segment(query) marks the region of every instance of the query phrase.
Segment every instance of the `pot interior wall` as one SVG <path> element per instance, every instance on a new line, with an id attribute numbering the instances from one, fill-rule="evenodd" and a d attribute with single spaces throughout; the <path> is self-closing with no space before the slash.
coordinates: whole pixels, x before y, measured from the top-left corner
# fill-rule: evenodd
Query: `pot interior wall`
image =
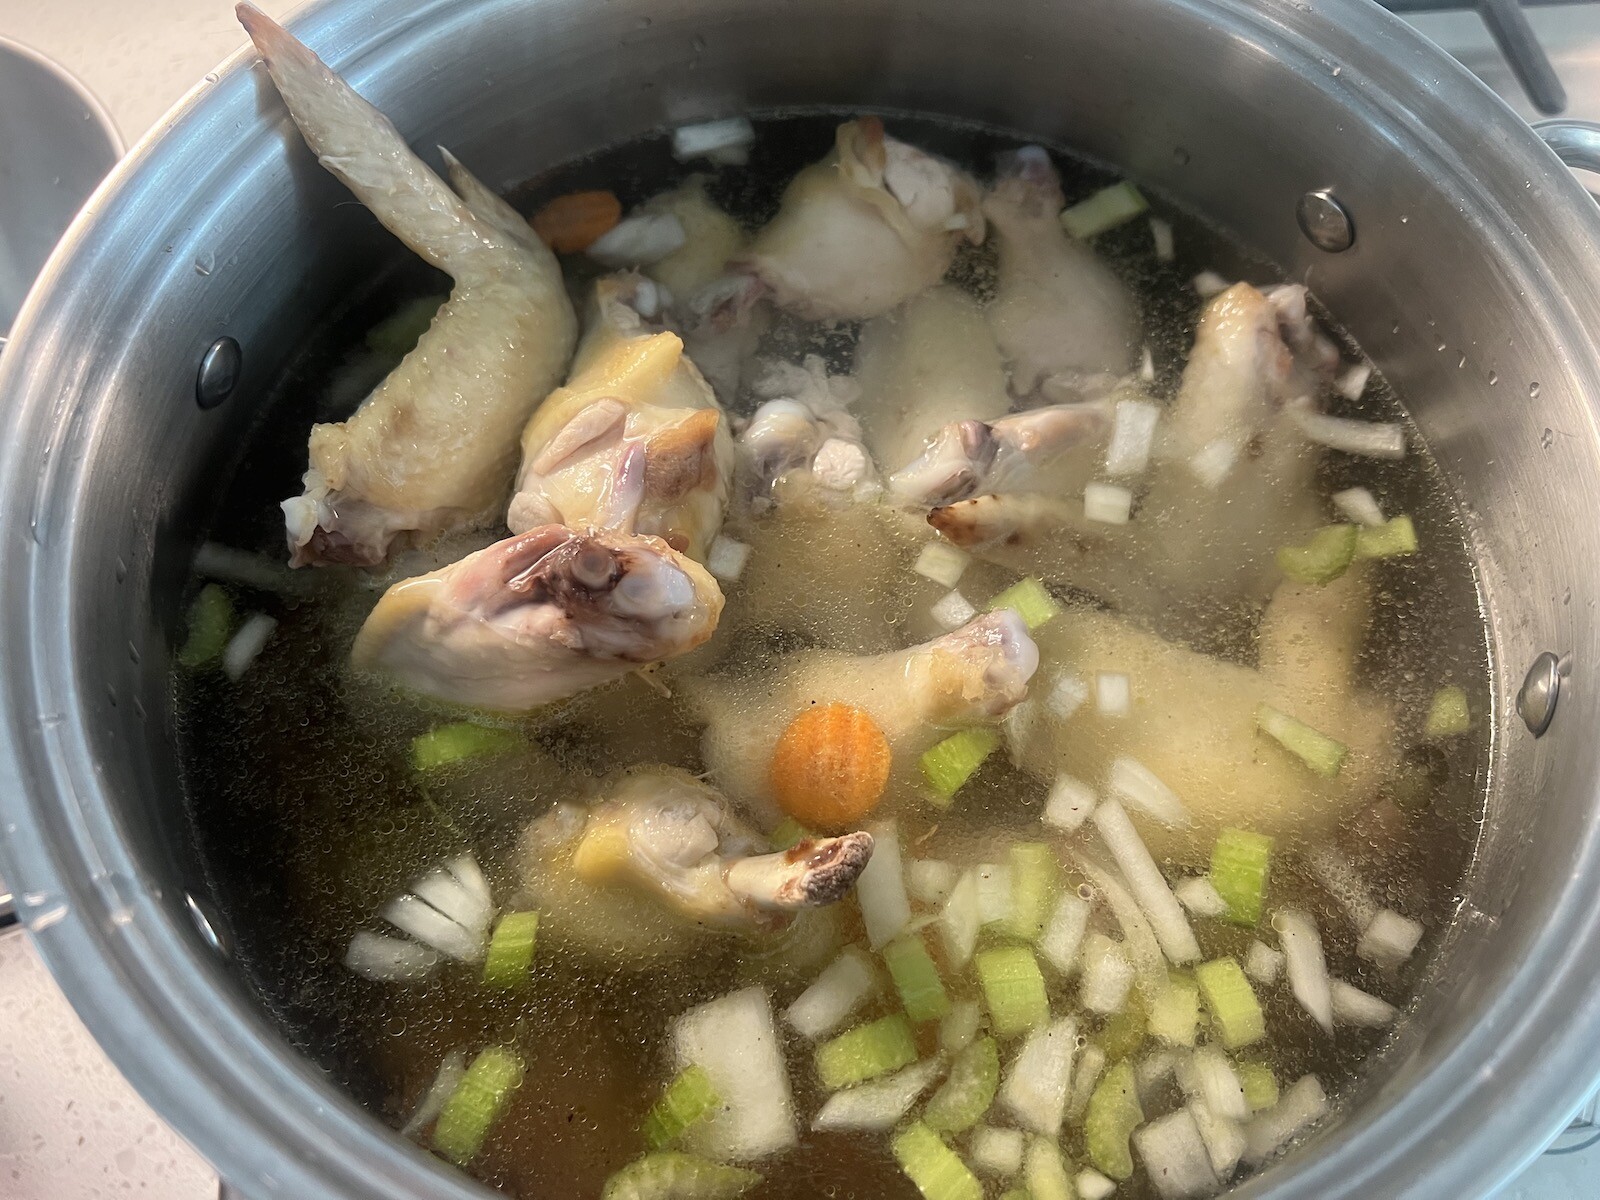
<path id="1" fill-rule="evenodd" d="M 973 6 L 960 0 L 868 4 L 859 0 L 612 0 L 469 0 L 330 8 L 307 24 L 314 42 L 421 147 L 444 143 L 502 189 L 576 155 L 668 124 L 751 109 L 812 105 L 942 113 L 1029 133 L 1128 171 L 1304 279 L 1400 390 L 1461 499 L 1476 543 L 1501 666 L 1495 776 L 1476 884 L 1415 1022 L 1367 1088 L 1368 1099 L 1391 1099 L 1438 1065 L 1480 1022 L 1506 1020 L 1504 998 L 1543 929 L 1577 919 L 1564 886 L 1592 855 L 1595 704 L 1589 688 L 1573 687 L 1549 735 L 1536 745 L 1509 714 L 1509 696 L 1538 650 L 1575 653 L 1579 679 L 1595 656 L 1600 524 L 1592 518 L 1600 488 L 1600 442 L 1584 397 L 1595 388 L 1600 351 L 1577 318 L 1595 297 L 1539 249 L 1573 244 L 1569 227 L 1535 222 L 1519 200 L 1577 195 L 1546 161 L 1466 126 L 1419 129 L 1407 107 L 1418 94 L 1403 80 L 1361 74 L 1362 40 L 1408 55 L 1384 25 L 1308 53 L 1298 34 L 1299 10 L 1244 19 L 1242 6 L 1139 0 Z M 78 343 L 35 345 L 35 372 L 53 369 L 60 410 L 35 405 L 22 419 L 56 450 L 40 474 L 40 531 L 70 552 L 71 650 L 99 788 L 114 806 L 141 891 L 155 886 L 177 927 L 184 893 L 207 886 L 191 851 L 173 754 L 166 666 L 181 623 L 179 593 L 193 546 L 215 517 L 214 502 L 275 414 L 262 401 L 296 346 L 399 258 L 397 247 L 305 152 L 261 74 L 226 74 L 211 105 L 191 112 L 147 156 L 141 178 L 167 173 L 163 194 L 122 189 L 76 252 L 95 266 L 95 295 L 73 300 Z M 1301 237 L 1293 212 L 1303 191 L 1332 185 L 1356 217 L 1357 247 L 1340 257 L 1319 253 Z M 225 333 L 242 343 L 246 367 L 239 393 L 210 413 L 193 403 L 193 374 L 204 346 Z M 1422 1129 L 1370 1157 L 1437 1149 L 1446 1134 Z M 1330 1141 L 1352 1136 L 1382 1108 L 1377 1103 Z M 1465 163 L 1450 148 L 1470 145 L 1480 157 Z"/>

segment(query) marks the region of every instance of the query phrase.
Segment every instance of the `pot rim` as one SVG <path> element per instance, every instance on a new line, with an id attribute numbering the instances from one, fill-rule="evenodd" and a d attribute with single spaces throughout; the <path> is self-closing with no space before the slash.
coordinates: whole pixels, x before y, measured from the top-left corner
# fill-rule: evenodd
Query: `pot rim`
<path id="1" fill-rule="evenodd" d="M 199 953 L 172 910 L 138 882 L 138 868 L 100 785 L 81 716 L 87 706 L 65 664 L 72 662 L 65 573 L 28 536 L 44 491 L 61 486 L 62 454 L 41 473 L 37 447 L 13 438 L 0 464 L 0 527 L 13 531 L 17 561 L 0 581 L 0 647 L 10 668 L 1 683 L 0 856 L 43 959 L 92 1033 L 140 1093 L 234 1185 L 249 1193 L 345 1200 L 475 1200 L 485 1189 L 403 1140 L 336 1089 L 260 1015 L 233 1002 L 218 964 Z M 1451 1194 L 1484 1194 L 1516 1175 L 1564 1125 L 1594 1081 L 1538 1064 L 1582 1062 L 1600 1043 L 1600 993 L 1580 960 L 1600 961 L 1600 908 L 1586 915 L 1566 905 L 1533 945 L 1557 966 L 1532 995 L 1521 977 L 1428 1072 L 1443 1100 L 1426 1103 L 1416 1082 L 1395 1099 L 1378 1099 L 1294 1156 L 1298 1171 L 1275 1170 L 1241 1187 L 1240 1196 L 1329 1197 L 1381 1180 Z M 1375 85 L 1364 97 L 1401 113 L 1418 138 L 1444 144 L 1420 113 L 1478 136 L 1458 153 L 1497 147 L 1506 169 L 1541 178 L 1564 241 L 1545 250 L 1599 266 L 1600 218 L 1586 193 L 1525 123 L 1468 71 L 1403 22 L 1363 0 L 1329 0 L 1280 12 L 1241 0 L 1168 0 L 1184 7 L 1204 7 L 1248 36 L 1271 40 L 1279 53 L 1312 63 L 1336 52 Z M 244 46 L 151 128 L 98 188 L 48 261 L 15 323 L 12 344 L 0 364 L 0 395 L 17 395 L 21 425 L 50 421 L 60 436 L 78 413 L 55 401 L 22 352 L 74 305 L 75 280 L 126 235 L 126 202 L 144 180 L 197 153 L 190 143 L 227 117 L 237 139 L 271 135 L 280 117 L 259 107 L 254 51 Z M 296 34 L 360 83 L 363 63 L 470 5 L 433 0 L 383 4 L 381 25 L 369 0 L 316 0 L 288 22 Z M 1510 1108 L 1549 1114 L 1529 1127 L 1461 1130 L 1450 1117 L 1472 1088 L 1495 1087 Z M 1447 1147 L 1452 1155 L 1437 1174 L 1404 1174 L 1408 1159 Z M 1600 862 L 1599 831 L 1585 851 L 1588 863 Z M 54 553 L 72 545 L 66 529 Z"/>

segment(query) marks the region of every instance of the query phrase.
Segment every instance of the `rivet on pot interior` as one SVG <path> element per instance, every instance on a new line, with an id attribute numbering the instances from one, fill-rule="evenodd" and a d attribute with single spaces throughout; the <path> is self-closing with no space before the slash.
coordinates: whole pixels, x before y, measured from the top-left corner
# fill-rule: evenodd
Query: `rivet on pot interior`
<path id="1" fill-rule="evenodd" d="M 1548 651 L 1538 655 L 1529 669 L 1517 696 L 1516 708 L 1525 725 L 1535 737 L 1542 735 L 1548 728 L 1554 716 L 1560 692 L 1562 678 L 1570 672 L 1570 657 L 1560 658 Z"/>
<path id="2" fill-rule="evenodd" d="M 216 339 L 207 349 L 202 357 L 196 379 L 196 400 L 202 409 L 208 410 L 221 404 L 232 394 L 238 384 L 242 369 L 242 351 L 238 342 L 228 335 Z"/>
<path id="3" fill-rule="evenodd" d="M 1296 214 L 1299 225 L 1306 237 L 1319 248 L 1330 253 L 1338 253 L 1349 249 L 1355 242 L 1354 222 L 1348 211 L 1329 189 L 1318 189 L 1304 194 L 1297 203 Z"/>
<path id="4" fill-rule="evenodd" d="M 224 957 L 231 957 L 231 948 L 221 927 L 212 917 L 206 907 L 191 894 L 185 894 L 185 904 L 191 919 L 207 946 Z"/>

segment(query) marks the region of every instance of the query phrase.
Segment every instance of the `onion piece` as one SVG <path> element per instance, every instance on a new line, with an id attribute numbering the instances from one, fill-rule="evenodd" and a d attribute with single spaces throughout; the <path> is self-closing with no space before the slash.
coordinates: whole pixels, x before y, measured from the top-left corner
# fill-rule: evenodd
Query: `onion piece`
<path id="1" fill-rule="evenodd" d="M 1131 709 L 1131 683 L 1128 675 L 1120 672 L 1097 672 L 1095 678 L 1096 709 L 1101 716 L 1121 718 L 1127 716 Z"/>
<path id="2" fill-rule="evenodd" d="M 1157 262 L 1170 263 L 1175 259 L 1175 246 L 1173 228 L 1171 223 L 1161 218 L 1152 216 L 1148 222 L 1151 231 L 1154 256 Z"/>
<path id="3" fill-rule="evenodd" d="M 314 573 L 293 570 L 283 563 L 264 555 L 238 549 L 214 542 L 205 542 L 197 549 L 192 564 L 193 573 L 207 579 L 239 584 L 262 591 L 293 597 L 305 596 L 315 590 L 317 583 Z"/>
<path id="4" fill-rule="evenodd" d="M 1108 791 L 1125 804 L 1169 827 L 1181 828 L 1191 825 L 1190 815 L 1177 794 L 1143 764 L 1130 757 L 1119 757 L 1112 762 L 1107 785 Z"/>
<path id="5" fill-rule="evenodd" d="M 1291 407 L 1292 419 L 1304 437 L 1313 442 L 1331 449 L 1360 456 L 1391 460 L 1404 459 L 1406 452 L 1404 427 L 1398 423 L 1375 422 L 1335 417 L 1315 411 L 1307 403 Z"/>
<path id="6" fill-rule="evenodd" d="M 485 908 L 493 909 L 492 890 L 475 857 L 470 854 L 463 854 L 445 864 L 446 868 L 467 891 L 474 895 Z"/>
<path id="7" fill-rule="evenodd" d="M 999 1100 L 1022 1128 L 1053 1137 L 1059 1136 L 1064 1119 L 1077 1037 L 1077 1022 L 1069 1015 L 1030 1033 L 1008 1071 L 999 1090 Z"/>
<path id="8" fill-rule="evenodd" d="M 1242 442 L 1237 437 L 1223 437 L 1214 440 L 1203 447 L 1191 457 L 1188 464 L 1192 474 L 1208 489 L 1214 490 L 1222 484 L 1233 471 L 1242 450 Z"/>
<path id="9" fill-rule="evenodd" d="M 890 821 L 871 826 L 868 831 L 873 836 L 873 854 L 857 881 L 856 893 L 871 948 L 876 951 L 903 931 L 912 916 L 905 886 L 900 842 L 896 824 Z"/>
<path id="10" fill-rule="evenodd" d="M 1192 277 L 1191 285 L 1202 298 L 1208 298 L 1228 289 L 1231 285 L 1229 281 L 1213 270 L 1207 269 Z"/>
<path id="11" fill-rule="evenodd" d="M 1079 869 L 1088 876 L 1094 887 L 1112 910 L 1124 935 L 1123 947 L 1138 969 L 1141 989 L 1148 1003 L 1153 1003 L 1164 994 L 1169 985 L 1167 965 L 1158 941 L 1148 921 L 1131 893 L 1110 873 L 1082 856 L 1075 856 Z"/>
<path id="12" fill-rule="evenodd" d="M 982 1020 L 981 1006 L 975 999 L 963 999 L 954 1001 L 950 1010 L 940 1022 L 939 1033 L 939 1044 L 942 1054 L 952 1057 L 968 1046 L 977 1036 Z"/>
<path id="13" fill-rule="evenodd" d="M 972 1166 L 980 1173 L 996 1177 L 1009 1177 L 1021 1170 L 1024 1147 L 1024 1135 L 1021 1131 L 980 1125 L 972 1130 L 969 1154 Z"/>
<path id="14" fill-rule="evenodd" d="M 413 1136 L 437 1118 L 449 1097 L 453 1094 L 466 1072 L 467 1063 L 465 1050 L 459 1047 L 446 1054 L 434 1079 L 419 1101 L 416 1108 L 399 1131 L 404 1136 Z"/>
<path id="15" fill-rule="evenodd" d="M 1070 1089 L 1066 1110 L 1067 1120 L 1077 1121 L 1082 1115 L 1107 1064 L 1106 1052 L 1098 1045 L 1091 1042 L 1080 1054 Z"/>
<path id="16" fill-rule="evenodd" d="M 752 124 L 748 118 L 742 116 L 714 120 L 678 127 L 672 133 L 672 154 L 680 161 L 688 161 L 697 157 L 708 157 L 720 162 L 737 164 L 747 160 L 748 149 L 755 139 L 755 132 Z M 734 150 L 742 153 L 728 157 Z"/>
<path id="17" fill-rule="evenodd" d="M 1066 832 L 1072 832 L 1078 829 L 1091 814 L 1098 800 L 1094 791 L 1084 783 L 1064 773 L 1058 775 L 1049 792 L 1042 818 L 1044 823 Z"/>
<path id="18" fill-rule="evenodd" d="M 1170 961 L 1177 965 L 1198 961 L 1201 957 L 1201 951 L 1183 910 L 1121 805 L 1117 801 L 1109 799 L 1099 805 L 1092 818 L 1128 883 L 1131 892 L 1150 921 L 1150 926 L 1163 952 Z"/>
<path id="19" fill-rule="evenodd" d="M 1355 987 L 1343 981 L 1335 979 L 1330 984 L 1332 1014 L 1335 1024 L 1359 1027 L 1378 1027 L 1390 1024 L 1398 1017 L 1399 1011 L 1395 1006 L 1380 998 Z"/>
<path id="20" fill-rule="evenodd" d="M 963 969 L 972 957 L 983 921 L 981 905 L 980 875 L 977 871 L 969 870 L 963 873 L 951 890 L 938 919 L 939 932 L 945 955 L 953 969 Z M 1007 872 L 1007 900 L 1009 904 L 1009 872 Z"/>
<path id="21" fill-rule="evenodd" d="M 1132 1143 L 1144 1164 L 1149 1178 L 1162 1200 L 1186 1200 L 1214 1195 L 1222 1186 L 1211 1164 L 1210 1156 L 1192 1114 L 1185 1108 L 1144 1125 L 1132 1134 Z"/>
<path id="22" fill-rule="evenodd" d="M 1198 916 L 1213 918 L 1222 916 L 1229 908 L 1209 878 L 1204 876 L 1191 876 L 1182 880 L 1173 887 L 1174 894 L 1185 909 Z"/>
<path id="23" fill-rule="evenodd" d="M 1325 1114 L 1328 1106 L 1325 1091 L 1316 1075 L 1306 1075 L 1283 1093 L 1277 1104 L 1259 1114 L 1245 1126 L 1246 1148 L 1244 1160 L 1253 1166 L 1263 1162 L 1285 1146 L 1297 1135 Z"/>
<path id="24" fill-rule="evenodd" d="M 1382 969 L 1392 971 L 1405 963 L 1416 949 L 1425 928 L 1418 922 L 1386 908 L 1379 911 L 1361 934 L 1356 946 L 1357 955 L 1375 963 Z"/>
<path id="25" fill-rule="evenodd" d="M 592 259 L 603 266 L 613 269 L 642 267 L 656 263 L 683 247 L 688 238 L 680 219 L 673 213 L 639 213 L 624 219 L 590 245 L 585 252 Z"/>
<path id="26" fill-rule="evenodd" d="M 1092 1168 L 1085 1168 L 1076 1174 L 1073 1181 L 1079 1200 L 1108 1200 L 1116 1193 L 1117 1183 Z"/>
<path id="27" fill-rule="evenodd" d="M 1141 473 L 1148 466 L 1160 411 L 1156 404 L 1143 400 L 1127 399 L 1116 401 L 1112 434 L 1106 451 L 1105 468 L 1107 474 L 1116 477 Z M 1143 363 L 1149 365 L 1150 377 L 1154 374 L 1149 349 L 1145 347 Z M 1146 368 L 1141 365 L 1141 376 Z"/>
<path id="28" fill-rule="evenodd" d="M 277 619 L 262 613 L 253 613 L 245 619 L 226 645 L 221 658 L 222 669 L 230 681 L 237 682 L 244 676 L 269 641 L 277 626 Z"/>
<path id="29" fill-rule="evenodd" d="M 1117 942 L 1099 932 L 1092 932 L 1084 940 L 1081 952 L 1079 1000 L 1083 1007 L 1096 1014 L 1107 1015 L 1120 1011 L 1125 1005 L 1127 996 L 1136 974 L 1136 969 Z"/>
<path id="30" fill-rule="evenodd" d="M 1352 365 L 1344 371 L 1335 379 L 1334 388 L 1344 398 L 1351 401 L 1358 401 L 1365 391 L 1373 371 L 1372 364 L 1365 362 L 1361 362 Z"/>
<path id="31" fill-rule="evenodd" d="M 1325 845 L 1313 847 L 1305 853 L 1304 858 L 1314 878 L 1348 915 L 1358 934 L 1368 928 L 1379 912 L 1379 907 L 1367 885 L 1355 868 L 1338 852 Z"/>
<path id="32" fill-rule="evenodd" d="M 1240 1078 L 1230 1061 L 1220 1050 L 1209 1045 L 1195 1049 L 1178 1067 L 1177 1080 L 1187 1098 L 1204 1104 L 1212 1114 L 1234 1121 L 1245 1121 L 1251 1114 Z"/>
<path id="33" fill-rule="evenodd" d="M 790 1086 L 767 993 L 759 987 L 749 987 L 696 1007 L 675 1021 L 671 1033 L 677 1071 L 698 1065 L 706 1074 L 722 1103 L 709 1117 L 691 1127 L 685 1137 L 694 1150 L 716 1160 L 740 1162 L 749 1161 L 793 1147 L 797 1140 Z"/>
<path id="34" fill-rule="evenodd" d="M 1060 897 L 1036 945 L 1039 955 L 1062 976 L 1069 975 L 1077 964 L 1092 907 L 1088 899 L 1075 892 L 1067 892 Z"/>
<path id="35" fill-rule="evenodd" d="M 877 976 L 873 960 L 857 946 L 845 948 L 789 1006 L 784 1015 L 791 1027 L 808 1039 L 817 1040 L 834 1032 L 876 988 Z"/>
<path id="36" fill-rule="evenodd" d="M 924 545 L 913 568 L 916 573 L 946 588 L 954 589 L 971 561 L 970 555 L 945 541 L 933 541 Z"/>
<path id="37" fill-rule="evenodd" d="M 447 869 L 440 868 L 417 880 L 412 886 L 413 893 L 470 933 L 480 936 L 486 933 L 493 915 L 492 906 L 485 904 L 477 894 L 467 888 Z"/>
<path id="38" fill-rule="evenodd" d="M 407 894 L 395 898 L 379 913 L 382 918 L 418 941 L 452 958 L 466 962 L 481 962 L 485 951 L 485 940 L 448 917 L 417 896 Z"/>
<path id="39" fill-rule="evenodd" d="M 918 1063 L 887 1077 L 863 1083 L 834 1092 L 811 1123 L 812 1131 L 887 1131 L 900 1121 L 922 1093 L 944 1074 L 945 1066 L 938 1058 Z"/>
<path id="40" fill-rule="evenodd" d="M 1130 521 L 1133 493 L 1128 488 L 1117 485 L 1095 482 L 1091 482 L 1085 486 L 1084 503 L 1084 516 L 1087 521 L 1117 525 L 1125 525 Z"/>
<path id="41" fill-rule="evenodd" d="M 945 902 L 960 876 L 959 868 L 950 863 L 936 860 L 914 859 L 906 864 L 905 869 L 907 888 L 911 899 L 924 904 L 939 905 Z"/>
<path id="42" fill-rule="evenodd" d="M 979 918 L 982 925 L 996 924 L 1010 919 L 1012 908 L 1012 884 L 1011 869 L 1008 865 L 983 863 L 978 866 L 976 876 L 976 893 Z"/>
<path id="43" fill-rule="evenodd" d="M 1333 1032 L 1333 1018 L 1329 976 L 1319 933 L 1313 920 L 1308 914 L 1295 909 L 1280 909 L 1272 917 L 1272 926 L 1279 936 L 1286 963 L 1287 977 L 1294 996 L 1301 1005 L 1329 1035 Z"/>
<path id="44" fill-rule="evenodd" d="M 1045 696 L 1045 706 L 1051 715 L 1061 720 L 1069 719 L 1088 698 L 1088 686 L 1082 678 L 1072 672 L 1063 672 L 1054 682 Z"/>
<path id="45" fill-rule="evenodd" d="M 976 608 L 958 591 L 952 590 L 930 607 L 929 614 L 938 626 L 948 631 L 956 629 L 966 624 L 976 616 Z"/>
<path id="46" fill-rule="evenodd" d="M 708 572 L 722 582 L 736 582 L 741 576 L 753 551 L 750 545 L 719 534 L 713 541 L 707 551 L 705 565 Z"/>
<path id="47" fill-rule="evenodd" d="M 1141 359 L 1137 374 L 1141 382 L 1147 384 L 1154 383 L 1156 376 L 1155 368 L 1151 351 L 1148 345 L 1144 345 L 1141 351 Z"/>
<path id="48" fill-rule="evenodd" d="M 391 982 L 410 981 L 426 977 L 439 963 L 439 954 L 408 939 L 361 930 L 353 935 L 343 962 L 351 971 L 368 979 Z"/>
<path id="49" fill-rule="evenodd" d="M 1284 967 L 1284 955 L 1279 951 L 1271 948 L 1259 940 L 1253 940 L 1247 952 L 1244 964 L 1244 971 L 1253 980 L 1264 985 L 1270 985 L 1276 982 Z"/>
<path id="50" fill-rule="evenodd" d="M 1334 508 L 1344 517 L 1354 523 L 1365 527 L 1374 528 L 1383 526 L 1386 520 L 1378 503 L 1372 492 L 1364 487 L 1352 487 L 1335 493 L 1331 498 Z"/>
<path id="51" fill-rule="evenodd" d="M 1212 1168 L 1220 1178 L 1226 1180 L 1236 1168 L 1246 1150 L 1246 1140 L 1240 1123 L 1212 1112 L 1203 1102 L 1192 1101 L 1187 1107 L 1205 1146 Z"/>

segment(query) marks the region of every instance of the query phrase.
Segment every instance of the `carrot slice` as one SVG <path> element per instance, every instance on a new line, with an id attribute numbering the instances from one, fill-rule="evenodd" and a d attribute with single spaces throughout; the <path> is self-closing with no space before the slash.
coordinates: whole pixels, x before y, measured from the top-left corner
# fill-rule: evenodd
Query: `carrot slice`
<path id="1" fill-rule="evenodd" d="M 534 214 L 530 222 L 535 231 L 555 252 L 565 254 L 582 252 L 620 222 L 622 209 L 619 199 L 610 191 L 586 191 L 566 194 L 551 200 Z"/>
<path id="2" fill-rule="evenodd" d="M 778 740 L 771 763 L 770 780 L 774 796 L 784 811 L 808 828 L 821 832 L 838 832 L 851 828 L 880 801 L 887 784 L 891 759 L 887 736 L 865 711 L 839 702 L 807 708 L 790 723 Z"/>

